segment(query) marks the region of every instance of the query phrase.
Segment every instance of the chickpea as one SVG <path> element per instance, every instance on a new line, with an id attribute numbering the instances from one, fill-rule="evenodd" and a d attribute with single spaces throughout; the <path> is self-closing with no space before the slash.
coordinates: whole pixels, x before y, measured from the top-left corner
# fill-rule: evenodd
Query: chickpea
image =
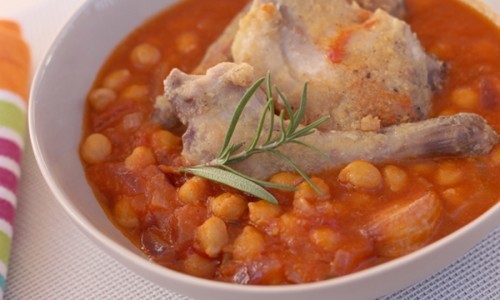
<path id="1" fill-rule="evenodd" d="M 150 165 L 156 164 L 156 159 L 154 154 L 150 148 L 144 146 L 140 146 L 135 148 L 131 154 L 125 159 L 125 166 L 130 170 L 137 170 L 142 169 Z"/>
<path id="2" fill-rule="evenodd" d="M 376 188 L 380 185 L 382 181 L 382 177 L 380 171 L 372 164 L 368 162 L 359 160 L 352 162 L 348 165 L 340 172 L 339 177 L 340 182 L 345 183 L 351 184 L 358 188 L 368 189 L 372 189 Z"/>
<path id="3" fill-rule="evenodd" d="M 333 217 L 338 215 L 340 213 L 338 213 L 336 208 L 339 204 L 338 202 L 330 201 L 323 201 L 321 202 L 316 202 L 314 206 L 315 210 L 319 215 Z"/>
<path id="4" fill-rule="evenodd" d="M 149 87 L 146 85 L 138 85 L 134 84 L 125 88 L 121 94 L 123 98 L 132 100 L 136 101 L 140 101 L 145 100 L 148 98 L 149 94 Z"/>
<path id="5" fill-rule="evenodd" d="M 129 70 L 125 69 L 120 69 L 122 70 L 118 70 L 114 71 L 105 77 L 103 83 L 103 87 L 115 90 L 116 91 L 120 91 L 127 84 L 131 77 L 131 74 Z"/>
<path id="6" fill-rule="evenodd" d="M 136 46 L 132 51 L 130 55 L 130 59 L 133 65 L 137 68 L 141 70 L 148 69 L 152 67 L 157 64 L 160 60 L 161 54 L 160 50 L 156 47 L 148 43 L 143 43 Z"/>
<path id="7" fill-rule="evenodd" d="M 261 199 L 260 201 L 248 203 L 249 213 L 249 219 L 255 224 L 261 224 L 265 223 L 271 219 L 277 217 L 281 214 L 281 210 L 279 206 L 271 204 Z"/>
<path id="8" fill-rule="evenodd" d="M 133 229 L 139 226 L 140 221 L 129 198 L 124 197 L 118 200 L 115 204 L 113 211 L 114 218 L 119 225 L 127 229 Z"/>
<path id="9" fill-rule="evenodd" d="M 242 260 L 251 259 L 257 257 L 264 250 L 265 242 L 263 234 L 258 231 L 258 230 L 251 226 L 246 226 L 243 230 L 241 234 L 235 239 L 233 246 L 233 257 L 238 260 Z"/>
<path id="10" fill-rule="evenodd" d="M 430 161 L 426 162 L 423 162 L 413 165 L 411 169 L 416 173 L 423 176 L 432 174 L 436 171 L 437 167 L 437 163 Z"/>
<path id="11" fill-rule="evenodd" d="M 441 195 L 447 205 L 455 209 L 459 207 L 463 204 L 466 199 L 466 195 L 465 195 L 457 188 L 448 188 L 441 193 Z"/>
<path id="12" fill-rule="evenodd" d="M 111 89 L 107 88 L 99 88 L 92 91 L 89 96 L 89 102 L 92 108 L 93 109 L 97 111 L 102 111 L 103 110 L 112 102 L 117 98 L 117 95 L 115 91 Z"/>
<path id="13" fill-rule="evenodd" d="M 213 199 L 210 203 L 210 208 L 212 212 L 215 216 L 219 217 L 225 220 L 238 220 L 243 214 L 247 208 L 247 202 L 240 196 L 234 194 L 228 193 L 224 193 Z"/>
<path id="14" fill-rule="evenodd" d="M 325 251 L 331 251 L 335 250 L 339 246 L 341 242 L 342 236 L 339 232 L 330 228 L 325 227 L 316 229 L 311 231 L 309 237 L 311 241 L 317 246 L 321 248 Z"/>
<path id="15" fill-rule="evenodd" d="M 385 182 L 391 191 L 396 192 L 401 191 L 406 185 L 408 181 L 408 176 L 406 172 L 401 168 L 396 166 L 390 165 L 386 166 L 383 170 L 383 175 Z"/>
<path id="16" fill-rule="evenodd" d="M 86 138 L 81 147 L 81 155 L 84 161 L 90 164 L 95 164 L 103 161 L 111 154 L 112 150 L 112 146 L 111 142 L 105 135 L 98 133 L 93 133 Z"/>
<path id="17" fill-rule="evenodd" d="M 299 175 L 294 173 L 288 172 L 281 172 L 272 176 L 269 180 L 271 183 L 284 185 L 293 187 L 296 186 L 305 180 Z"/>
<path id="18" fill-rule="evenodd" d="M 451 95 L 452 100 L 454 104 L 461 108 L 468 109 L 473 109 L 477 107 L 479 103 L 479 94 L 471 88 L 467 87 L 461 87 L 463 88 L 458 88 L 453 91 Z"/>
<path id="19" fill-rule="evenodd" d="M 211 260 L 194 253 L 190 255 L 184 260 L 183 264 L 185 272 L 192 275 L 200 277 L 208 278 L 212 277 L 215 272 L 216 267 Z"/>
<path id="20" fill-rule="evenodd" d="M 315 211 L 315 206 L 308 200 L 302 197 L 298 197 L 293 200 L 293 210 L 298 213 L 302 215 L 310 216 L 314 214 L 316 210 Z"/>
<path id="21" fill-rule="evenodd" d="M 303 225 L 301 223 L 300 219 L 292 212 L 287 212 L 280 216 L 279 221 L 279 227 L 280 225 L 279 231 L 282 238 L 288 239 L 288 238 L 297 234 L 297 232 L 301 230 Z"/>
<path id="22" fill-rule="evenodd" d="M 441 164 L 440 164 L 435 177 L 436 183 L 442 186 L 451 186 L 455 185 L 461 181 L 464 177 L 464 173 L 462 169 L 456 164 L 451 162 L 446 162 Z"/>
<path id="23" fill-rule="evenodd" d="M 178 51 L 183 54 L 187 54 L 191 52 L 196 49 L 197 45 L 198 47 L 199 40 L 198 36 L 194 33 L 190 32 L 186 32 L 177 37 L 176 41 L 176 46 Z"/>
<path id="24" fill-rule="evenodd" d="M 330 188 L 323 179 L 316 177 L 312 177 L 311 180 L 321 192 L 318 194 L 314 188 L 307 182 L 305 181 L 301 183 L 297 186 L 297 190 L 294 195 L 294 199 L 302 198 L 313 201 L 316 200 L 327 200 L 330 196 Z"/>
<path id="25" fill-rule="evenodd" d="M 181 138 L 177 136 L 166 130 L 160 130 L 155 132 L 154 132 L 152 136 L 152 144 L 153 148 L 157 150 L 164 149 L 176 149 L 180 147 L 181 143 Z"/>
<path id="26" fill-rule="evenodd" d="M 206 201 L 208 195 L 209 185 L 208 181 L 200 177 L 194 176 L 184 183 L 179 189 L 178 194 L 179 200 L 186 204 L 197 204 Z"/>
<path id="27" fill-rule="evenodd" d="M 195 238 L 199 245 L 206 255 L 212 258 L 217 257 L 221 252 L 223 247 L 227 245 L 229 241 L 229 238 L 227 230 L 226 225 L 223 220 L 217 217 L 211 217 L 205 221 L 202 225 L 198 227 Z"/>

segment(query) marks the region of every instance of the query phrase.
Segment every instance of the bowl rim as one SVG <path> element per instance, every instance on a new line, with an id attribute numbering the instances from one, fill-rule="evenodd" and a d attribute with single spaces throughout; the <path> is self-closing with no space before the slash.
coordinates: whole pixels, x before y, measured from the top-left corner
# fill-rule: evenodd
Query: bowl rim
<path id="1" fill-rule="evenodd" d="M 59 32 L 36 69 L 29 97 L 30 101 L 28 107 L 28 122 L 29 134 L 36 161 L 44 179 L 60 205 L 74 223 L 78 225 L 77 228 L 93 241 L 103 246 L 105 251 L 113 258 L 117 260 L 112 254 L 116 254 L 129 263 L 126 267 L 134 266 L 175 281 L 197 286 L 214 289 L 237 292 L 249 292 L 255 295 L 264 294 L 289 293 L 322 289 L 345 285 L 355 282 L 362 281 L 391 272 L 434 253 L 443 248 L 452 241 L 463 238 L 471 231 L 475 229 L 481 229 L 481 235 L 475 237 L 475 241 L 463 250 L 462 254 L 468 251 L 489 233 L 500 225 L 500 201 L 475 219 L 455 231 L 424 247 L 406 255 L 372 267 L 339 277 L 316 282 L 291 285 L 268 286 L 252 285 L 244 285 L 218 281 L 196 277 L 172 270 L 150 261 L 145 257 L 133 252 L 107 236 L 89 221 L 67 197 L 54 177 L 44 157 L 41 147 L 42 141 L 38 140 L 35 111 L 37 103 L 37 92 L 43 82 L 45 71 L 50 65 L 55 50 L 63 41 L 70 30 L 73 23 L 92 5 L 94 1 L 90 0 L 82 3 L 75 12 L 66 22 Z M 482 1 L 472 0 L 460 0 L 465 3 L 482 3 Z M 425 276 L 427 277 L 444 268 L 440 267 Z M 457 258 L 448 263 L 456 262 Z M 477 6 L 472 7 L 478 10 Z M 166 7 L 172 4 L 168 3 Z"/>

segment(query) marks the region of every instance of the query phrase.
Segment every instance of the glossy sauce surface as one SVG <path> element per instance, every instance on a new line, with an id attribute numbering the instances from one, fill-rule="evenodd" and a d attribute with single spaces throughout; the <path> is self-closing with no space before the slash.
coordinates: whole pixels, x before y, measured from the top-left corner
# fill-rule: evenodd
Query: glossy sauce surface
<path id="1" fill-rule="evenodd" d="M 354 162 L 343 168 L 312 175 L 314 182 L 325 192 L 317 195 L 297 174 L 279 173 L 272 177 L 272 181 L 297 186 L 297 192 L 272 191 L 281 204 L 274 206 L 224 186 L 183 175 L 162 172 L 158 166 L 181 166 L 185 163 L 180 155 L 182 127 L 169 133 L 153 120 L 153 105 L 156 97 L 162 94 L 162 81 L 174 66 L 186 72 L 194 69 L 213 40 L 220 34 L 231 19 L 247 2 L 243 0 L 186 0 L 145 23 L 117 47 L 101 70 L 89 95 L 82 140 L 82 158 L 89 183 L 110 218 L 134 244 L 153 260 L 167 267 L 200 277 L 244 284 L 290 284 L 323 280 L 340 276 L 380 263 L 418 249 L 450 233 L 471 221 L 499 201 L 500 189 L 500 146 L 496 146 L 488 156 L 473 158 L 449 158 L 400 161 L 374 165 L 363 162 Z M 407 0 L 407 20 L 426 48 L 448 64 L 447 78 L 442 91 L 434 96 L 434 115 L 446 115 L 463 111 L 474 112 L 484 116 L 496 131 L 500 128 L 500 31 L 482 17 L 456 1 Z"/>

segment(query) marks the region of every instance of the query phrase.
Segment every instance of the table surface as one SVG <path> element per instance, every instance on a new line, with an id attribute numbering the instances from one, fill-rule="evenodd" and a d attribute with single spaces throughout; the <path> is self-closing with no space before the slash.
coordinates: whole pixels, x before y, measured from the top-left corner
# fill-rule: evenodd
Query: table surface
<path id="1" fill-rule="evenodd" d="M 7 281 L 6 299 L 181 299 L 189 299 L 164 289 L 144 279 L 127 269 L 103 252 L 78 230 L 59 205 L 46 184 L 36 164 L 31 144 L 27 141 L 24 155 L 12 252 Z M 497 228 L 479 244 L 458 260 L 440 272 L 423 281 L 383 299 L 500 299 L 500 228 Z M 85 0 L 0 0 L 0 17 L 8 17 L 19 21 L 23 26 L 24 33 L 32 48 L 33 61 L 35 66 L 40 62 L 45 52 L 57 33 L 75 10 L 82 4 Z M 500 0 L 488 1 L 495 9 L 500 11 Z"/>

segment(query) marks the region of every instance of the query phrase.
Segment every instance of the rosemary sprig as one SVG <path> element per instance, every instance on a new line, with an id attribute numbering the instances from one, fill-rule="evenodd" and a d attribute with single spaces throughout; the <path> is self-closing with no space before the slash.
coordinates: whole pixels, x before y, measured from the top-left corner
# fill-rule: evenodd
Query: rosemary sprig
<path id="1" fill-rule="evenodd" d="M 300 128 L 299 126 L 305 114 L 307 98 L 307 82 L 304 86 L 299 108 L 294 112 L 289 102 L 281 91 L 275 85 L 274 89 L 285 108 L 279 115 L 279 135 L 275 136 L 274 132 L 275 126 L 275 112 L 274 99 L 271 86 L 270 73 L 265 77 L 258 79 L 246 92 L 240 100 L 229 125 L 222 147 L 217 157 L 207 164 L 181 168 L 180 172 L 187 173 L 225 184 L 232 187 L 260 198 L 274 204 L 278 203 L 275 197 L 264 188 L 264 187 L 295 191 L 294 187 L 282 185 L 256 179 L 246 175 L 230 167 L 230 165 L 240 162 L 258 153 L 271 153 L 284 160 L 314 188 L 316 192 L 321 193 L 318 187 L 311 181 L 310 177 L 297 166 L 291 159 L 277 149 L 286 144 L 292 143 L 304 146 L 320 153 L 327 158 L 328 156 L 315 147 L 297 139 L 313 133 L 317 127 L 326 121 L 329 117 L 325 116 L 306 126 Z M 262 115 L 257 126 L 254 138 L 250 144 L 245 148 L 245 143 L 231 144 L 231 140 L 244 109 L 254 94 L 261 86 L 265 80 L 267 101 Z M 267 119 L 269 124 L 267 133 L 263 133 Z M 285 112 L 288 117 L 289 121 L 285 122 Z"/>

